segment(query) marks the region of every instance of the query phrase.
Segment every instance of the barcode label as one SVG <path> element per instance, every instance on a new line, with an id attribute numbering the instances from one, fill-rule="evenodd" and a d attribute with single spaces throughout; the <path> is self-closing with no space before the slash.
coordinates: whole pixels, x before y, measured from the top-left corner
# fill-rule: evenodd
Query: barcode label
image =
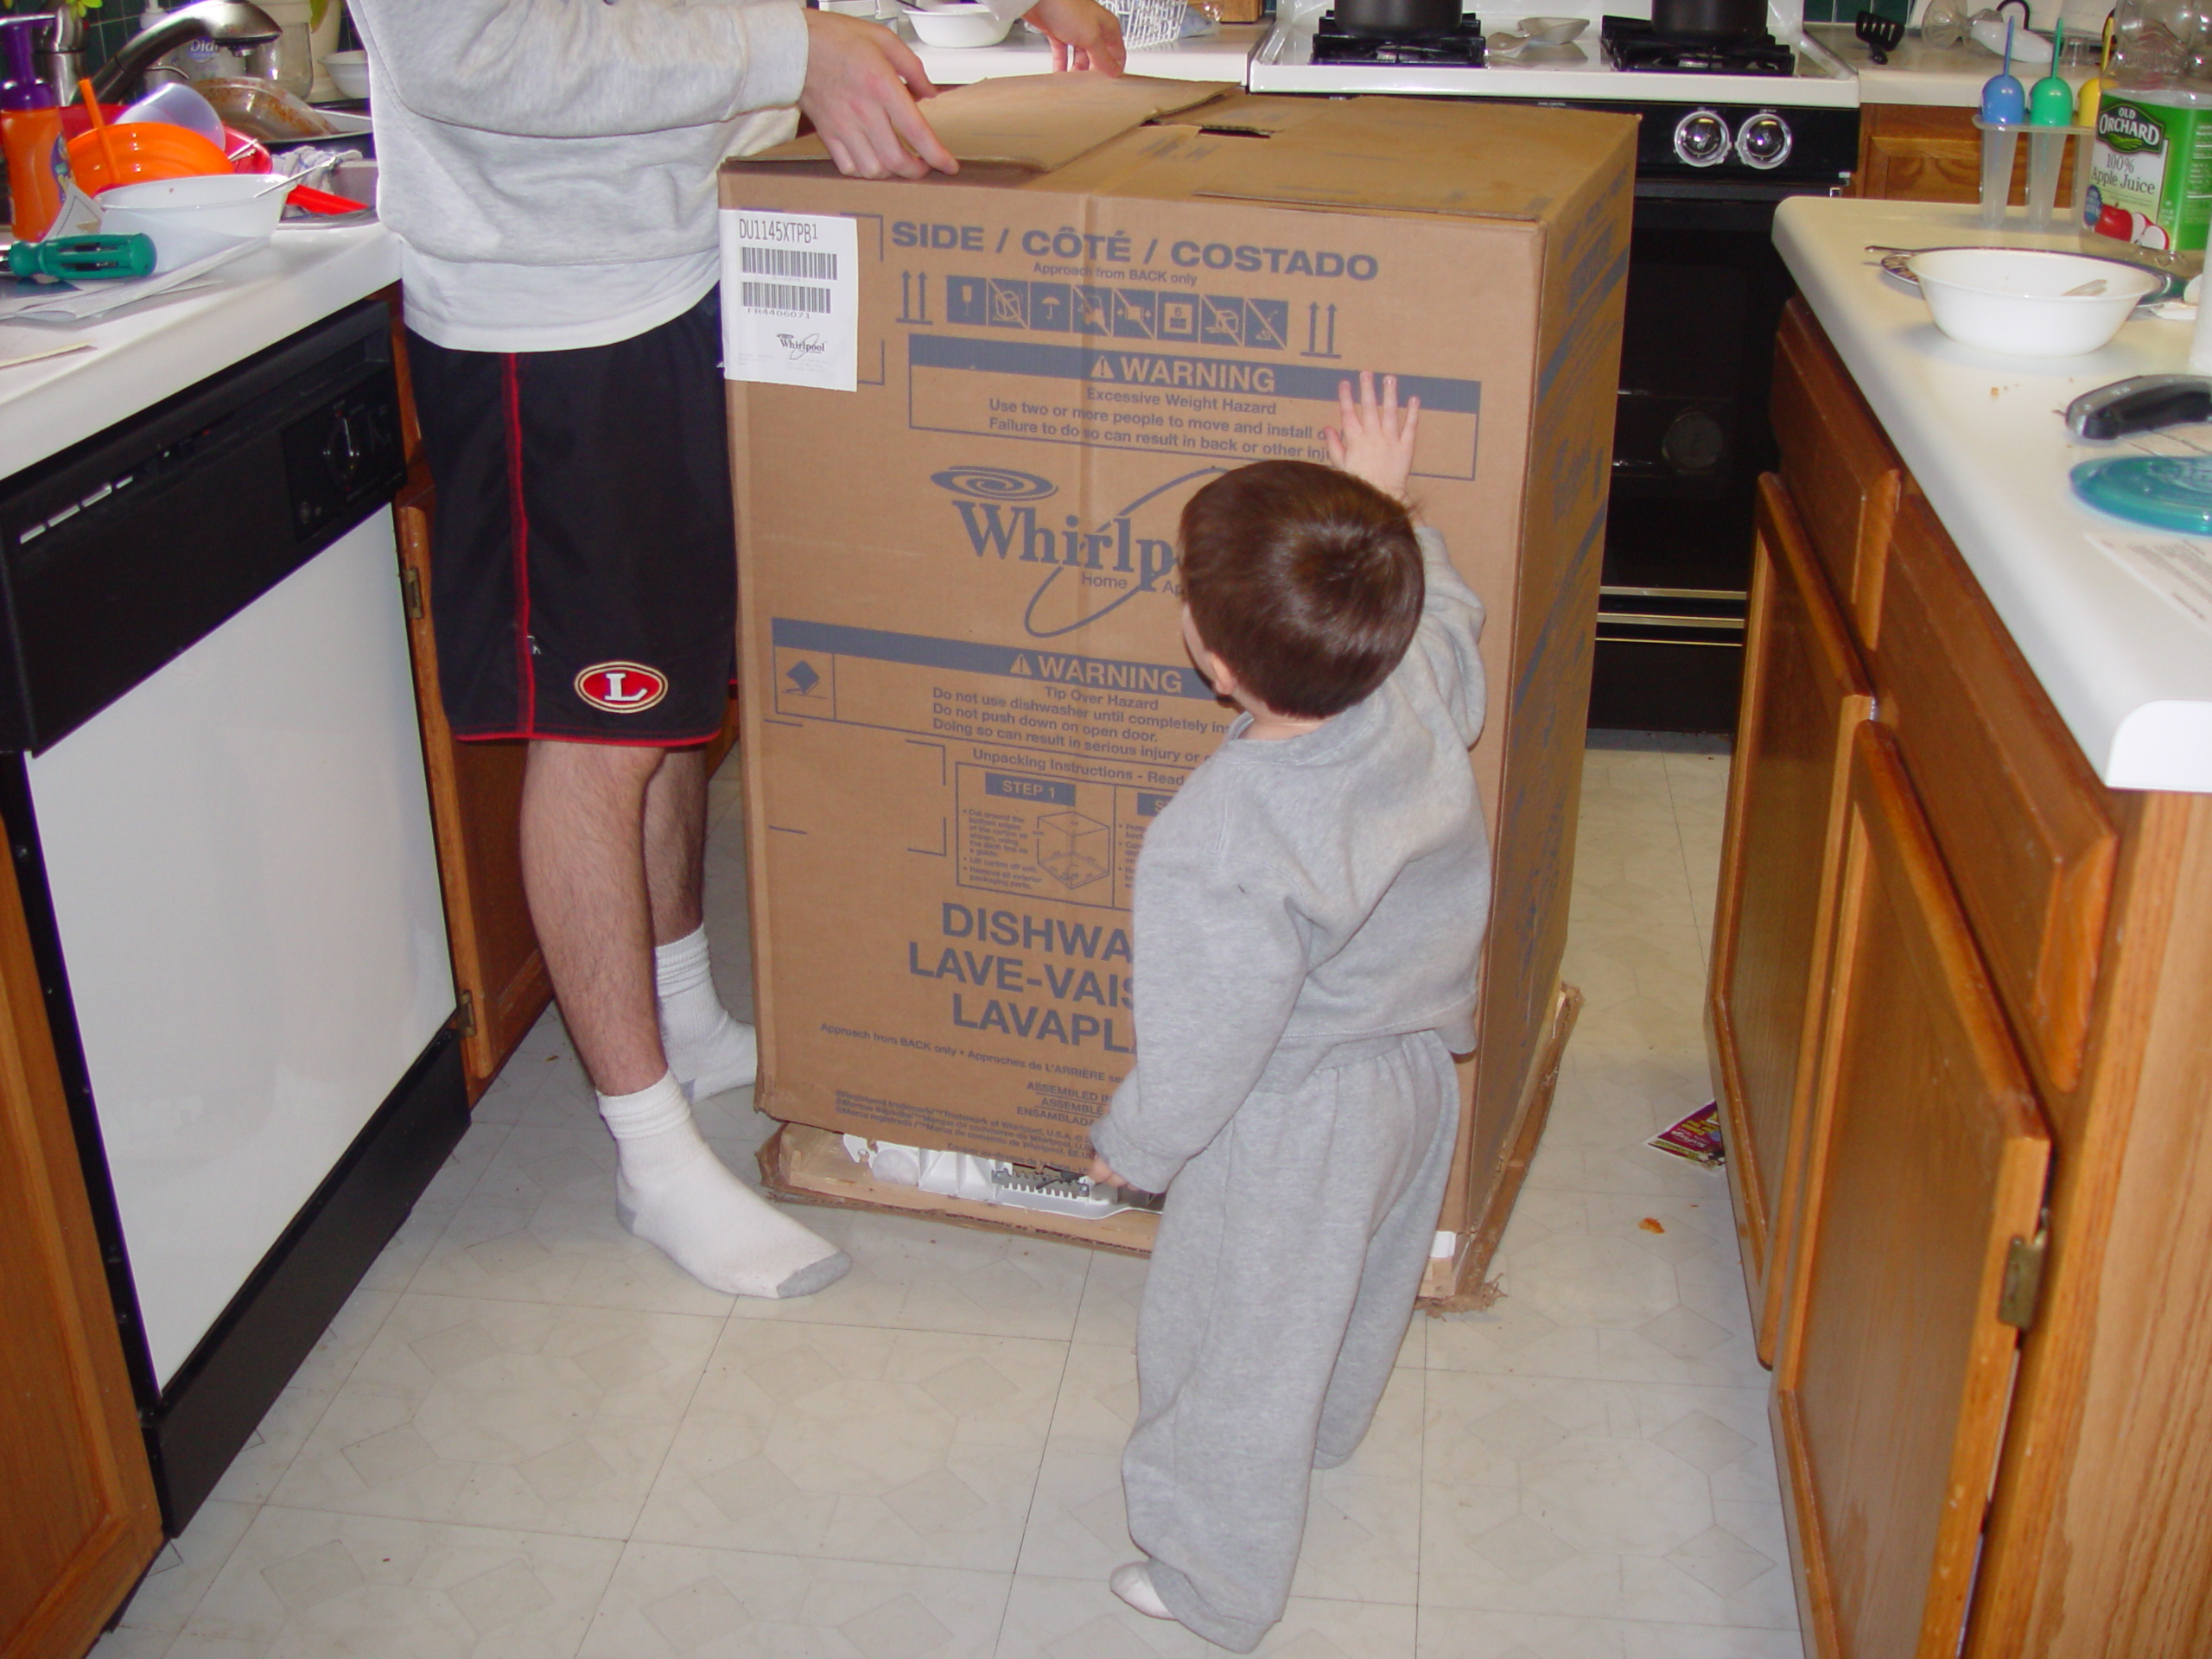
<path id="1" fill-rule="evenodd" d="M 837 276 L 837 260 L 836 253 L 800 249 L 742 245 L 740 250 L 741 275 L 803 278 L 834 282 Z"/>
<path id="2" fill-rule="evenodd" d="M 722 253 L 724 375 L 732 380 L 850 391 L 856 388 L 859 309 L 858 231 L 854 219 L 728 207 L 720 215 Z"/>
<path id="3" fill-rule="evenodd" d="M 833 310 L 831 289 L 791 284 L 745 281 L 740 284 L 741 304 L 747 309 L 826 315 Z"/>

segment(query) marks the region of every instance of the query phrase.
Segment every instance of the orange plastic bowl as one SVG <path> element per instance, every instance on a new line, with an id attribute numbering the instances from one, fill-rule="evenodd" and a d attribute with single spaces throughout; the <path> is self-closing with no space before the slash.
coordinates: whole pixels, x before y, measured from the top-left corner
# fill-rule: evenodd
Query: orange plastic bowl
<path id="1" fill-rule="evenodd" d="M 196 175 L 229 174 L 235 169 L 224 152 L 199 135 L 164 123 L 142 122 L 107 127 L 104 131 L 88 131 L 68 141 L 67 154 L 71 172 L 81 188 L 92 194 L 124 184 Z"/>

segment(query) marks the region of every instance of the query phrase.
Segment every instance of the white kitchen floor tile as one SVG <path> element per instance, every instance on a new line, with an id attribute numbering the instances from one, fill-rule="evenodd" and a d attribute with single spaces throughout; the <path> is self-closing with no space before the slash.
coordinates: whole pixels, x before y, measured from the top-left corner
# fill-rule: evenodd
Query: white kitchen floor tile
<path id="1" fill-rule="evenodd" d="M 407 1290 L 415 1274 L 458 1211 L 458 1206 L 431 1206 L 418 1203 L 366 1272 L 357 1289 L 399 1293 Z"/>
<path id="2" fill-rule="evenodd" d="M 1170 1621 L 1148 1618 L 1117 1600 L 1097 1574 L 1055 1577 L 1023 1573 L 1014 1579 L 995 1652 L 996 1659 L 1211 1659 L 1223 1651 Z"/>
<path id="3" fill-rule="evenodd" d="M 564 1659 L 576 1652 L 622 1548 L 614 1541 L 271 1507 L 263 1509 L 170 1651 L 180 1659 L 275 1659 L 276 1656 L 345 1655 L 350 1659 Z"/>
<path id="4" fill-rule="evenodd" d="M 1118 1465 L 1137 1402 L 1132 1347 L 1146 1270 L 1141 1260 L 904 1218 L 795 1208 L 855 1257 L 853 1274 L 814 1299 L 772 1304 L 707 1294 L 618 1227 L 611 1202 L 613 1151 L 557 1016 L 549 1012 L 480 1104 L 472 1132 L 162 1570 L 98 1651 L 103 1659 L 340 1654 L 880 1656 L 996 1655 L 996 1659 L 1160 1659 L 1219 1651 L 1113 1599 L 1105 1574 L 1131 1557 Z M 1315 1480 L 1292 1611 L 1260 1651 L 1319 1659 L 1800 1659 L 1777 1480 L 1724 1177 L 1646 1149 L 1644 1140 L 1712 1097 L 1700 1024 L 1726 758 L 1600 751 L 1587 756 L 1567 975 L 1586 995 L 1546 1135 L 1491 1271 L 1502 1294 L 1489 1309 L 1414 1321 L 1374 1432 L 1354 1461 Z M 710 785 L 708 915 L 719 982 L 741 1017 L 747 992 L 741 798 L 733 767 Z M 769 1130 L 744 1090 L 699 1105 L 702 1130 L 743 1178 Z"/>
<path id="5" fill-rule="evenodd" d="M 1672 822 L 1637 817 L 1606 823 L 1584 823 L 1579 835 L 1569 911 L 1571 924 L 1610 923 L 1687 923 L 1691 919 L 1690 889 L 1680 834 Z"/>
<path id="6" fill-rule="evenodd" d="M 1490 1611 L 1424 1607 L 1421 1612 L 1419 1659 L 1800 1659 L 1800 1645 L 1794 1631 L 1672 1624 L 1578 1617 L 1502 1614 Z"/>
<path id="7" fill-rule="evenodd" d="M 343 1385 L 399 1298 L 398 1293 L 359 1287 L 344 1304 L 292 1378 L 291 1387 L 329 1391 Z"/>
<path id="8" fill-rule="evenodd" d="M 582 1650 L 585 1659 L 990 1659 L 997 1643 L 1010 1578 L 1004 1573 L 844 1561 L 635 1541 L 626 1548 Z"/>
<path id="9" fill-rule="evenodd" d="M 1027 1574 L 1097 1580 L 1136 1554 L 1128 1536 L 1120 1475 L 1121 1452 L 1136 1418 L 1138 1394 L 1134 1351 L 1126 1340 L 1071 1344 L 1022 1540 L 1020 1571 Z"/>
<path id="10" fill-rule="evenodd" d="M 1668 755 L 1649 752 L 1592 748 L 1585 753 L 1581 788 L 1580 821 L 1585 824 L 1614 823 L 1632 817 L 1672 822 L 1678 813 L 1669 785 Z"/>
<path id="11" fill-rule="evenodd" d="M 415 1293 L 726 1317 L 735 1299 L 703 1287 L 658 1249 L 620 1226 L 614 1202 L 616 1151 L 612 1137 L 595 1123 L 585 1129 L 555 1128 L 526 1121 L 513 1126 L 480 1178 L 468 1204 L 437 1241 L 409 1287 Z"/>
<path id="12" fill-rule="evenodd" d="M 1423 1515 L 1422 1603 L 1516 1612 L 1790 1629 L 1796 1618 L 1785 1560 L 1773 1551 L 1780 1519 L 1776 1506 L 1718 1497 L 1717 1483 L 1738 1465 L 1758 1461 L 1770 1483 L 1763 1393 L 1752 1389 L 1670 1389 L 1432 1372 L 1430 1379 L 1428 1471 Z"/>
<path id="13" fill-rule="evenodd" d="M 212 1497 L 252 1505 L 266 1502 L 335 1396 L 336 1389 L 305 1388 L 296 1385 L 283 1389 L 213 1491 Z"/>
<path id="14" fill-rule="evenodd" d="M 163 1659 L 177 1639 L 177 1631 L 153 1630 L 119 1626 L 105 1633 L 95 1643 L 86 1659 Z"/>
<path id="15" fill-rule="evenodd" d="M 1073 1333 L 1092 1254 L 1078 1246 L 889 1216 L 795 1205 L 791 1212 L 849 1254 L 855 1265 L 844 1278 L 813 1297 L 785 1300 L 739 1300 L 733 1316 L 748 1322 L 817 1323 L 1065 1341 Z"/>
<path id="16" fill-rule="evenodd" d="M 356 1291 L 404 1292 L 440 1235 L 461 1209 L 469 1192 L 508 1132 L 508 1122 L 485 1119 L 479 1115 L 365 1275 Z"/>
<path id="17" fill-rule="evenodd" d="M 1425 1376 L 1415 1367 L 1401 1367 L 1395 1374 L 1367 1438 L 1349 1463 L 1314 1477 L 1294 1596 L 1407 1604 L 1416 1599 Z M 1136 1413 L 1137 1389 L 1133 1355 L 1125 1347 L 1078 1343 L 1071 1350 L 1023 1541 L 1020 1569 L 1025 1575 L 1099 1580 L 1138 1553 L 1129 1539 L 1121 1484 L 1120 1455 Z"/>
<path id="18" fill-rule="evenodd" d="M 742 1178 L 757 1185 L 758 1172 L 750 1154 L 778 1128 L 778 1122 L 755 1109 L 753 1090 L 749 1086 L 721 1093 L 694 1103 L 694 1114 L 703 1135 L 719 1147 L 728 1144 L 741 1145 L 747 1154 L 742 1160 L 726 1159 Z"/>
<path id="19" fill-rule="evenodd" d="M 1293 1588 L 1293 1596 L 1383 1604 L 1413 1605 L 1418 1599 L 1421 1491 L 1425 1449 L 1426 1374 L 1402 1366 L 1395 1371 L 1366 1438 L 1347 1464 L 1316 1473 L 1312 1484 L 1303 1544 Z"/>
<path id="20" fill-rule="evenodd" d="M 1101 1581 L 1090 1579 L 1061 1579 L 1024 1573 L 1014 1579 L 996 1659 L 1204 1659 L 1224 1652 L 1170 1621 L 1150 1619 L 1120 1603 Z M 1416 1615 L 1414 1606 L 1294 1597 L 1283 1618 L 1255 1651 L 1264 1659 L 1413 1659 Z"/>
<path id="21" fill-rule="evenodd" d="M 1663 756 L 1665 776 L 1677 820 L 1688 827 L 1710 828 L 1716 836 L 1723 821 L 1731 768 L 1731 756 L 1724 753 L 1668 753 Z"/>
<path id="22" fill-rule="evenodd" d="M 1592 919 L 1572 925 L 1561 969 L 1563 976 L 1582 991 L 1586 1000 L 1577 1024 L 1599 1033 L 1623 1038 L 1639 1028 L 1636 1018 L 1639 1003 L 1651 1007 L 1663 1016 L 1650 1033 L 1660 1046 L 1678 1046 L 1685 1039 L 1684 1014 L 1692 1017 L 1686 1035 L 1694 1039 L 1704 992 L 1700 938 L 1685 907 L 1676 918 L 1618 921 Z"/>
<path id="23" fill-rule="evenodd" d="M 1092 1253 L 1073 1336 L 1077 1343 L 1109 1344 L 1127 1349 L 1134 1345 L 1137 1319 L 1148 1262 L 1143 1258 L 1102 1251 Z"/>
<path id="24" fill-rule="evenodd" d="M 633 1533 L 638 1538 L 824 1558 L 996 1571 L 1014 1569 L 1066 1357 L 1065 1344 L 1008 1338 L 732 1319 Z"/>
<path id="25" fill-rule="evenodd" d="M 103 1659 L 150 1659 L 165 1651 L 187 1624 L 254 1521 L 258 1505 L 215 1497 L 202 1505 L 181 1536 L 165 1541 L 121 1614 L 117 1626 L 92 1650 Z"/>
<path id="26" fill-rule="evenodd" d="M 397 1305 L 278 1484 L 274 1500 L 290 1507 L 626 1538 L 709 1361 L 721 1322 L 692 1316 L 408 1294 Z"/>
<path id="27" fill-rule="evenodd" d="M 474 1107 L 474 1116 L 479 1122 L 530 1122 L 546 1127 L 583 1130 L 599 1126 L 593 1092 L 555 1007 L 547 1008 Z"/>

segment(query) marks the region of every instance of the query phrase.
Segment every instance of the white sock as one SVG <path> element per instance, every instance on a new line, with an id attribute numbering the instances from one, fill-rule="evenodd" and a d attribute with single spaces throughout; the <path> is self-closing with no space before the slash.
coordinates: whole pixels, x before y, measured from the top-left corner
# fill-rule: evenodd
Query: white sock
<path id="1" fill-rule="evenodd" d="M 656 987 L 663 1045 L 671 1067 L 690 1100 L 697 1101 L 754 1083 L 757 1067 L 756 1036 L 752 1027 L 734 1020 L 722 1006 L 713 982 L 704 924 L 688 936 L 656 949 Z"/>
<path id="2" fill-rule="evenodd" d="M 680 1085 L 671 1072 L 647 1089 L 623 1096 L 598 1096 L 599 1109 L 618 1144 L 617 1207 L 625 1227 L 661 1249 L 702 1283 L 726 1294 L 780 1299 L 807 1295 L 842 1278 L 851 1264 L 845 1254 L 745 1187 L 699 1135 Z"/>
<path id="3" fill-rule="evenodd" d="M 1128 1562 L 1115 1569 L 1109 1577 L 1109 1587 L 1117 1597 L 1138 1611 L 1154 1618 L 1168 1619 L 1173 1617 L 1162 1600 L 1152 1581 L 1147 1562 Z"/>

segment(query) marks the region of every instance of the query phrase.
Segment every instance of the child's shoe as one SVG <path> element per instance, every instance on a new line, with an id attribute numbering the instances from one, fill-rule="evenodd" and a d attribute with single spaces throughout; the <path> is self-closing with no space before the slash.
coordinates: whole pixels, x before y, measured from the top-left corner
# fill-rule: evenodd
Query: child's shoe
<path id="1" fill-rule="evenodd" d="M 1154 1618 L 1168 1619 L 1173 1617 L 1160 1597 L 1151 1580 L 1147 1561 L 1137 1561 L 1125 1564 L 1115 1569 L 1109 1578 L 1109 1587 L 1118 1598 L 1140 1612 Z"/>

